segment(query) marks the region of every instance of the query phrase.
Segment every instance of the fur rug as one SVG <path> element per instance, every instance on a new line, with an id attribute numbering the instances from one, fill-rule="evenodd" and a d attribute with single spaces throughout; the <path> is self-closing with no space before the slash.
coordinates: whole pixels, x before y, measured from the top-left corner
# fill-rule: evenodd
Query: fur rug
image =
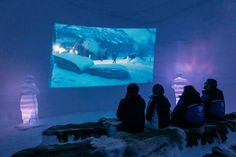
<path id="1" fill-rule="evenodd" d="M 78 124 L 59 125 L 48 128 L 42 134 L 44 138 L 42 142 L 39 146 L 20 151 L 12 155 L 12 157 L 40 157 L 44 156 L 51 157 L 55 156 L 60 157 L 74 157 L 78 156 L 85 157 L 154 157 L 158 156 L 163 157 L 178 157 L 179 151 L 186 146 L 190 147 L 209 144 L 216 142 L 221 143 L 226 141 L 228 133 L 236 131 L 236 113 L 227 114 L 224 121 L 209 121 L 199 128 L 193 128 L 183 129 L 175 127 L 171 127 L 164 129 L 153 131 L 155 130 L 145 130 L 144 132 L 136 134 L 131 134 L 116 131 L 116 126 L 120 123 L 115 119 L 110 119 L 102 118 L 98 122 Z M 229 148 L 212 147 L 212 153 L 207 154 L 203 157 L 215 157 L 219 156 L 224 157 L 236 157 L 235 153 L 236 151 L 236 146 L 234 145 Z M 46 139 L 54 136 L 54 141 L 50 143 L 45 142 Z"/>

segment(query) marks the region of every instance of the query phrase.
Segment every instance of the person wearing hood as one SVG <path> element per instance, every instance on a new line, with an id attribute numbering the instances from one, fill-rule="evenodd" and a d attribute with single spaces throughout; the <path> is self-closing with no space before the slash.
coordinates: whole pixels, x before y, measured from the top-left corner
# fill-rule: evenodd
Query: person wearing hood
<path id="1" fill-rule="evenodd" d="M 152 89 L 152 93 L 153 93 L 150 97 L 150 98 L 147 109 L 146 115 L 146 119 L 150 124 L 149 126 L 153 129 L 161 129 L 166 127 L 170 125 L 170 109 L 171 105 L 169 101 L 164 95 L 164 88 L 159 84 L 155 84 Z"/>
<path id="2" fill-rule="evenodd" d="M 116 113 L 117 117 L 121 122 L 122 123 L 118 126 L 118 130 L 120 131 L 124 131 L 130 133 L 138 133 L 143 131 L 144 130 L 145 122 L 145 102 L 143 98 L 139 95 L 139 88 L 137 84 L 133 83 L 132 83 L 128 85 L 126 94 L 125 98 L 121 99 Z"/>

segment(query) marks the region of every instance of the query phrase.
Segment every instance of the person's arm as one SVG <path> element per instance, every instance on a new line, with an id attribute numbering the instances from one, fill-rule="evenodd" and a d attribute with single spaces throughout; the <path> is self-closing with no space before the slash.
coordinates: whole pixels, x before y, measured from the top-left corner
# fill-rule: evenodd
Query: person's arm
<path id="1" fill-rule="evenodd" d="M 122 99 L 119 104 L 116 115 L 117 115 L 117 118 L 122 121 L 123 121 L 124 117 L 125 104 L 123 99 Z"/>
<path id="2" fill-rule="evenodd" d="M 172 113 L 173 118 L 174 117 L 177 116 L 177 117 L 181 116 L 181 115 L 183 112 L 184 105 L 184 101 L 182 99 L 181 97 L 174 109 Z"/>
<path id="3" fill-rule="evenodd" d="M 206 103 L 207 100 L 209 96 L 208 96 L 206 91 L 204 89 L 202 92 L 201 101 L 204 103 Z"/>
<path id="4" fill-rule="evenodd" d="M 223 101 L 224 101 L 224 95 L 222 91 L 221 92 L 221 96 Z"/>
<path id="5" fill-rule="evenodd" d="M 152 119 L 153 113 L 155 109 L 155 105 L 153 101 L 154 100 L 150 100 L 147 107 L 146 118 L 147 121 L 151 121 Z"/>

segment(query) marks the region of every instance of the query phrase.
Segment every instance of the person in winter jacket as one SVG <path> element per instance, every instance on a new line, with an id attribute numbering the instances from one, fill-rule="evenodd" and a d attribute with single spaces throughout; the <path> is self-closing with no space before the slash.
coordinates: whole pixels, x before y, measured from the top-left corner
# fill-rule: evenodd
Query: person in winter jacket
<path id="1" fill-rule="evenodd" d="M 132 83 L 128 85 L 127 90 L 126 96 L 120 102 L 117 111 L 117 117 L 121 122 L 120 127 L 119 125 L 118 130 L 123 131 L 130 133 L 136 133 L 141 132 L 144 130 L 145 118 L 145 102 L 143 98 L 139 95 L 139 88 L 137 84 L 133 83 Z"/>
<path id="2" fill-rule="evenodd" d="M 204 90 L 202 91 L 202 95 L 201 99 L 205 106 L 205 115 L 207 120 L 222 120 L 224 119 L 225 111 L 225 102 L 223 92 L 219 89 L 217 87 L 217 81 L 214 79 L 207 79 L 207 80 L 204 84 Z"/>
<path id="3" fill-rule="evenodd" d="M 194 87 L 190 85 L 188 85 L 184 87 L 184 90 L 178 102 L 171 115 L 171 117 L 172 125 L 176 126 L 185 127 L 197 127 L 203 124 L 204 120 L 204 108 L 202 103 L 201 102 L 200 94 L 196 91 Z"/>
<path id="4" fill-rule="evenodd" d="M 161 129 L 166 127 L 170 125 L 170 109 L 171 105 L 169 101 L 164 95 L 164 88 L 159 84 L 155 84 L 152 89 L 152 96 L 150 96 L 150 98 L 147 109 L 146 115 L 146 119 L 151 125 L 150 127 L 153 129 Z"/>

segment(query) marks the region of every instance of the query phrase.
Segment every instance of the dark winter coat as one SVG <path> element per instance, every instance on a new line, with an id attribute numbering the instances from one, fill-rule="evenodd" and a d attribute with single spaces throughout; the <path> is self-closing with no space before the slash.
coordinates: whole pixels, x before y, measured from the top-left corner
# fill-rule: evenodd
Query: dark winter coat
<path id="1" fill-rule="evenodd" d="M 117 115 L 118 119 L 122 122 L 119 129 L 130 133 L 136 133 L 141 132 L 144 130 L 145 122 L 145 102 L 141 96 L 139 95 L 135 95 L 137 96 L 127 96 L 121 100 L 119 106 L 118 105 Z"/>
<path id="2" fill-rule="evenodd" d="M 215 105 L 213 104 L 215 109 L 212 109 L 212 106 L 211 106 L 214 101 L 219 100 L 223 102 L 224 105 L 224 97 L 223 93 L 220 89 L 216 88 L 212 88 L 214 89 L 206 90 L 202 91 L 203 94 L 201 98 L 203 103 L 204 103 L 205 107 L 205 115 L 207 119 L 215 120 L 220 119 L 213 115 L 215 115 L 220 114 L 218 113 L 211 113 L 213 112 L 217 112 L 223 110 L 223 114 L 224 114 L 224 110 L 225 106 L 220 106 L 216 104 Z M 219 108 L 223 107 L 223 109 L 221 109 Z"/>
<path id="3" fill-rule="evenodd" d="M 151 99 L 147 108 L 146 117 L 147 121 L 151 121 L 153 117 L 154 111 L 155 113 L 155 107 L 158 117 L 158 125 L 160 129 L 163 128 L 167 127 L 170 123 L 170 106 L 171 106 L 167 98 L 163 95 L 155 95 L 150 97 Z"/>
<path id="4" fill-rule="evenodd" d="M 194 126 L 194 124 L 189 123 L 187 119 L 185 119 L 185 116 L 188 110 L 188 107 L 193 104 L 199 104 L 201 103 L 201 99 L 199 93 L 197 92 L 194 94 L 187 94 L 180 96 L 180 100 L 178 102 L 171 115 L 171 120 L 173 125 L 179 126 L 190 127 Z"/>

